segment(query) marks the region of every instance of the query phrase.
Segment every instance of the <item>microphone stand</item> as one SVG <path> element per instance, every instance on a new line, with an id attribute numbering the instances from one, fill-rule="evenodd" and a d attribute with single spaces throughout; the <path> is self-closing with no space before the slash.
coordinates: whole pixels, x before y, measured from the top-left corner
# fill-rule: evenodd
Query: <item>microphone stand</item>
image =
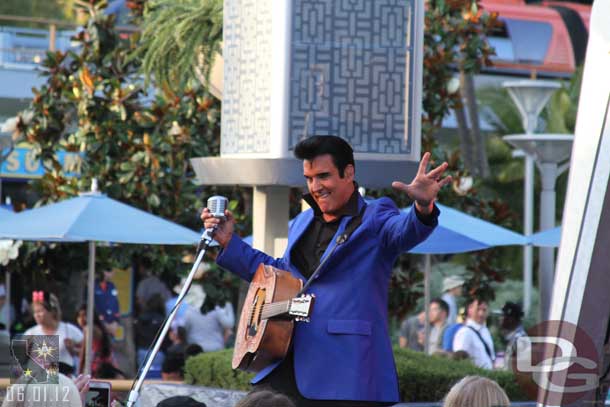
<path id="1" fill-rule="evenodd" d="M 163 324 L 152 349 L 148 354 L 144 366 L 139 371 L 135 382 L 130 391 L 126 404 L 127 407 L 134 407 L 139 397 L 139 392 L 145 378 L 151 367 L 153 361 L 158 352 L 167 333 L 179 309 L 181 304 L 191 285 L 195 274 L 203 258 L 213 239 L 216 228 L 204 231 L 198 246 L 198 255 L 188 276 L 182 288 L 175 305 Z"/>

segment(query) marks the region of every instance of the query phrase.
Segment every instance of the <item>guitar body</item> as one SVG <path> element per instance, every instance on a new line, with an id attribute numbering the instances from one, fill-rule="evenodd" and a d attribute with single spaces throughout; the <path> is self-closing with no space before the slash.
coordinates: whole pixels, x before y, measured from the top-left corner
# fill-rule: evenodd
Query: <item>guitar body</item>
<path id="1" fill-rule="evenodd" d="M 294 277 L 288 272 L 264 264 L 260 264 L 250 284 L 238 325 L 232 362 L 232 368 L 253 372 L 258 372 L 273 362 L 284 358 L 288 352 L 295 322 L 291 319 L 270 319 L 262 318 L 263 307 L 275 303 L 289 301 L 295 297 L 301 289 L 303 284 L 301 280 Z"/>

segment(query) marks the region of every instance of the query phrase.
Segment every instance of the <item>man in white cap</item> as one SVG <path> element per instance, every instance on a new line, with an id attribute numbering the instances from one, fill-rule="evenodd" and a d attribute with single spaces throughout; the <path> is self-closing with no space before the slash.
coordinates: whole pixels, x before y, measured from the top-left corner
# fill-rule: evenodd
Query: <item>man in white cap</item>
<path id="1" fill-rule="evenodd" d="M 444 278 L 442 288 L 443 294 L 441 298 L 446 302 L 449 307 L 449 314 L 447 318 L 447 325 L 454 324 L 456 321 L 458 308 L 457 307 L 456 297 L 461 296 L 462 294 L 462 288 L 465 281 L 460 277 L 455 275 Z"/>

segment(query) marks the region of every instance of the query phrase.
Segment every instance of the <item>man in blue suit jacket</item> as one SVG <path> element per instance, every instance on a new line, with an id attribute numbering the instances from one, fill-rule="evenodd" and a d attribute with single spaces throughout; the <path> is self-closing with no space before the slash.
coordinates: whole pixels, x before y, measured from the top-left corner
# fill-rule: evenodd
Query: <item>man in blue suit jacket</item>
<path id="1" fill-rule="evenodd" d="M 408 194 L 415 202 L 415 209 L 407 213 L 399 211 L 393 201 L 387 198 L 367 202 L 360 196 L 354 179 L 355 167 L 352 148 L 343 139 L 333 136 L 314 136 L 301 141 L 295 148 L 295 156 L 303 161 L 304 174 L 310 194 L 303 197 L 313 208 L 300 214 L 289 229 L 287 250 L 282 258 L 276 259 L 252 248 L 233 233 L 234 219 L 229 210 L 224 221 L 212 217 L 207 209 L 201 214 L 206 228 L 217 227 L 215 238 L 223 248 L 216 259 L 219 265 L 250 281 L 261 262 L 290 272 L 294 276 L 307 282 L 324 257 L 330 254 L 307 290 L 317 296 L 310 323 L 296 323 L 290 352 L 286 358 L 262 370 L 253 381 L 256 386 L 267 387 L 286 394 L 294 399 L 298 406 L 368 406 L 391 405 L 399 400 L 397 377 L 388 330 L 387 305 L 388 286 L 393 265 L 398 255 L 426 239 L 436 225 L 439 211 L 434 202 L 440 188 L 451 181 L 450 177 L 441 178 L 447 167 L 446 163 L 426 173 L 430 154 L 424 154 L 416 176 L 409 185 L 394 181 L 393 187 Z M 348 238 L 332 252 L 340 236 Z"/>

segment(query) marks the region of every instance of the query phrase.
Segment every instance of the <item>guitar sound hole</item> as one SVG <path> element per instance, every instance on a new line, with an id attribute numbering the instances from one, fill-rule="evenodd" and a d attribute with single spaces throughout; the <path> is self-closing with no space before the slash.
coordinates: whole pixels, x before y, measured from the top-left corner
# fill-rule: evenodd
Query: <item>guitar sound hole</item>
<path id="1" fill-rule="evenodd" d="M 256 335 L 261 322 L 262 316 L 262 312 L 265 301 L 266 295 L 266 289 L 262 288 L 258 289 L 254 297 L 252 305 L 252 311 L 248 322 L 247 333 L 247 337 L 252 337 Z"/>

